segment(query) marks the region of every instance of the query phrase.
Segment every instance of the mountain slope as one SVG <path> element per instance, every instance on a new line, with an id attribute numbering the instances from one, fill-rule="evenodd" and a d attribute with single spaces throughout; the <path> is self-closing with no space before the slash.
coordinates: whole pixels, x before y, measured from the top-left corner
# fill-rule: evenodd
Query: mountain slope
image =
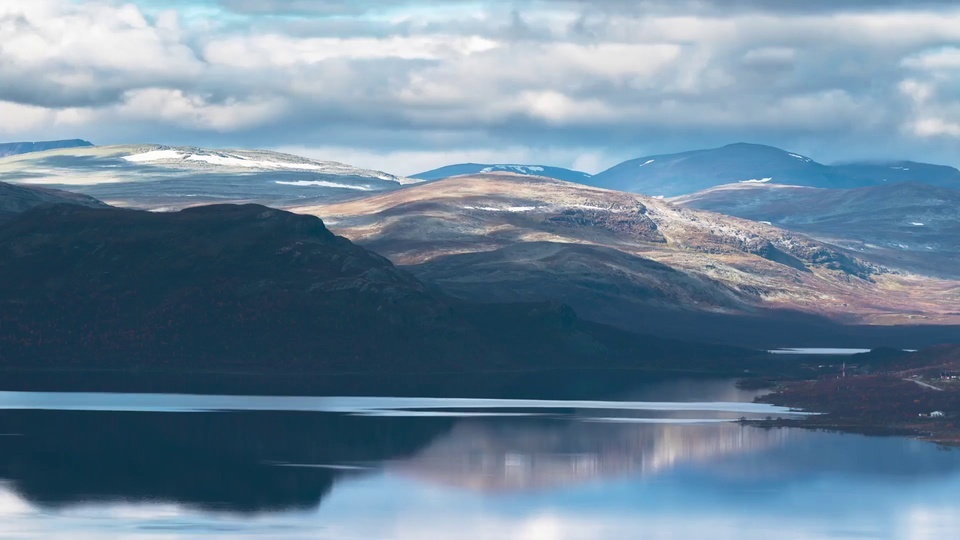
<path id="1" fill-rule="evenodd" d="M 718 148 L 644 157 L 624 162 L 592 177 L 587 183 L 594 186 L 651 195 L 672 197 L 692 193 L 721 185 L 741 183 L 765 183 L 826 188 L 852 188 L 904 181 L 919 181 L 960 190 L 960 171 L 950 167 L 904 162 L 884 164 L 856 163 L 834 166 L 821 164 L 808 157 L 765 145 L 737 143 Z"/>
<path id="2" fill-rule="evenodd" d="M 454 176 L 471 175 L 500 172 L 506 172 L 534 176 L 541 176 L 566 181 L 586 183 L 591 175 L 583 172 L 557 167 L 538 165 L 488 164 L 465 163 L 461 164 L 451 165 L 413 175 L 412 178 L 427 180 L 437 180 Z"/>
<path id="3" fill-rule="evenodd" d="M 452 372 L 579 366 L 672 368 L 723 354 L 742 358 L 742 351 L 681 344 L 630 334 L 578 320 L 571 308 L 557 304 L 474 306 L 443 295 L 381 257 L 329 232 L 319 219 L 254 205 L 214 205 L 167 213 L 60 205 L 33 209 L 0 225 L 0 323 L 0 367 L 8 369 L 99 369 L 189 373 L 366 374 Z"/>
<path id="4" fill-rule="evenodd" d="M 846 190 L 834 190 L 788 186 L 735 184 L 717 187 L 673 199 L 676 203 L 687 207 L 714 211 L 758 221 L 767 221 L 777 226 L 803 233 L 856 252 L 862 257 L 893 267 L 930 275 L 960 279 L 960 270 L 955 262 L 960 259 L 960 191 L 916 183 L 901 183 Z"/>
<path id="5" fill-rule="evenodd" d="M 31 142 L 0 143 L 0 158 L 27 153 L 47 151 L 48 150 L 94 146 L 88 141 L 77 139 L 66 140 Z"/>
<path id="6" fill-rule="evenodd" d="M 75 204 L 92 207 L 106 207 L 107 205 L 94 198 L 65 191 L 41 188 L 29 188 L 0 182 L 0 221 L 38 206 L 52 204 Z"/>
<path id="7" fill-rule="evenodd" d="M 415 181 L 383 172 L 364 169 L 336 162 L 321 161 L 275 152 L 255 150 L 216 150 L 188 147 L 168 147 L 154 144 L 63 149 L 13 156 L 0 160 L 0 175 L 8 181 L 28 185 L 44 185 L 84 193 L 115 205 L 151 209 L 174 210 L 199 204 L 231 202 L 249 202 L 278 205 L 295 201 L 351 198 L 367 192 L 391 190 Z"/>
<path id="8" fill-rule="evenodd" d="M 908 161 L 893 161 L 889 162 L 857 162 L 836 164 L 831 166 L 833 170 L 857 182 L 861 182 L 865 185 L 881 185 L 885 183 L 894 183 L 905 182 L 922 183 L 944 188 L 960 189 L 960 170 L 953 167 Z"/>
<path id="9" fill-rule="evenodd" d="M 960 286 L 957 282 L 900 276 L 852 257 L 849 252 L 767 225 L 712 213 L 681 208 L 662 200 L 564 182 L 506 174 L 491 174 L 474 177 L 459 177 L 347 202 L 293 209 L 322 216 L 338 232 L 381 253 L 452 294 L 477 301 L 557 299 L 570 304 L 586 317 L 627 328 L 675 332 L 678 321 L 698 321 L 689 314 L 722 314 L 772 318 L 771 310 L 787 310 L 851 322 L 940 322 L 956 320 Z M 700 329 L 687 327 L 688 334 Z"/>

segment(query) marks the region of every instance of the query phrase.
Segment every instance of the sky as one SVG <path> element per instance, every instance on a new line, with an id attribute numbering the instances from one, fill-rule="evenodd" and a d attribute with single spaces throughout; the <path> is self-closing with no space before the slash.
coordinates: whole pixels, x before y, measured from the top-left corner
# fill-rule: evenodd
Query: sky
<path id="1" fill-rule="evenodd" d="M 910 159 L 960 166 L 960 4 L 954 1 L 828 0 L 239 0 L 0 0 L 0 141 L 84 138 L 99 144 L 143 143 L 279 150 L 407 175 L 454 162 L 530 163 L 570 167 L 595 173 L 628 158 L 742 142 L 766 143 L 828 162 L 862 159 Z"/>

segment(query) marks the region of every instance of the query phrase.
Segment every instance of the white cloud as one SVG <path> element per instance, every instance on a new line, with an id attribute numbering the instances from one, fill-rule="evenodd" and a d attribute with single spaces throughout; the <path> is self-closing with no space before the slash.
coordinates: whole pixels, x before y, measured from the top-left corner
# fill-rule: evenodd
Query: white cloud
<path id="1" fill-rule="evenodd" d="M 433 147 L 438 153 L 460 148 L 568 148 L 567 165 L 584 153 L 623 154 L 638 146 L 655 147 L 668 137 L 692 147 L 750 138 L 760 132 L 768 142 L 804 149 L 793 141 L 818 139 L 828 148 L 845 149 L 853 137 L 865 148 L 920 148 L 930 136 L 952 136 L 959 117 L 949 103 L 960 59 L 960 11 L 953 7 L 883 8 L 834 12 L 824 7 L 789 12 L 749 7 L 721 12 L 695 2 L 659 3 L 639 17 L 633 8 L 608 1 L 527 3 L 515 13 L 498 2 L 450 4 L 428 9 L 405 4 L 369 12 L 347 3 L 335 4 L 336 25 L 295 18 L 247 17 L 240 12 L 270 13 L 260 1 L 228 14 L 178 3 L 156 11 L 110 0 L 41 0 L 0 4 L 0 98 L 5 114 L 4 136 L 83 136 L 112 143 L 188 136 L 194 144 L 209 139 L 231 146 L 301 146 L 357 148 L 372 154 L 384 149 Z M 323 11 L 314 3 L 300 3 L 300 12 Z"/>
<path id="2" fill-rule="evenodd" d="M 124 103 L 116 108 L 117 114 L 126 119 L 156 120 L 170 123 L 179 126 L 220 131 L 228 131 L 254 127 L 282 114 L 284 103 L 278 99 L 270 99 L 241 101 L 232 99 L 224 103 L 210 103 L 201 97 L 187 94 L 180 90 L 156 88 L 131 91 L 127 94 Z"/>

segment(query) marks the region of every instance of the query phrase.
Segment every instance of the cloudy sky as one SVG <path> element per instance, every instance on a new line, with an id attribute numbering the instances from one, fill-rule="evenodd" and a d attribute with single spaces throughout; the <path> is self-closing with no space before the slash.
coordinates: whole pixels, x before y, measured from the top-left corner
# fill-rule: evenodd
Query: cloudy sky
<path id="1" fill-rule="evenodd" d="M 745 141 L 776 145 L 826 161 L 866 158 L 907 158 L 960 165 L 960 11 L 957 1 L 834 0 L 458 0 L 0 0 L 0 141 L 82 137 L 100 144 L 139 142 L 278 149 L 406 174 L 458 161 L 544 163 L 596 172 L 626 158 Z"/>

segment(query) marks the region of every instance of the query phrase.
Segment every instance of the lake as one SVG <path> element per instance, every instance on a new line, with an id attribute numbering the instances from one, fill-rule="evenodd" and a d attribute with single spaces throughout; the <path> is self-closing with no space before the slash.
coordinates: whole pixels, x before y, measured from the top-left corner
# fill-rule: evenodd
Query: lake
<path id="1" fill-rule="evenodd" d="M 718 539 L 823 538 L 941 539 L 960 536 L 960 453 L 916 440 L 740 426 L 736 418 L 787 417 L 797 413 L 751 402 L 757 393 L 738 389 L 731 380 L 659 380 L 603 399 L 568 401 L 561 400 L 332 397 L 193 396 L 137 394 L 75 394 L 0 392 L 0 537 L 92 539 L 238 538 L 442 540 L 504 539 L 537 540 L 714 538 Z"/>

